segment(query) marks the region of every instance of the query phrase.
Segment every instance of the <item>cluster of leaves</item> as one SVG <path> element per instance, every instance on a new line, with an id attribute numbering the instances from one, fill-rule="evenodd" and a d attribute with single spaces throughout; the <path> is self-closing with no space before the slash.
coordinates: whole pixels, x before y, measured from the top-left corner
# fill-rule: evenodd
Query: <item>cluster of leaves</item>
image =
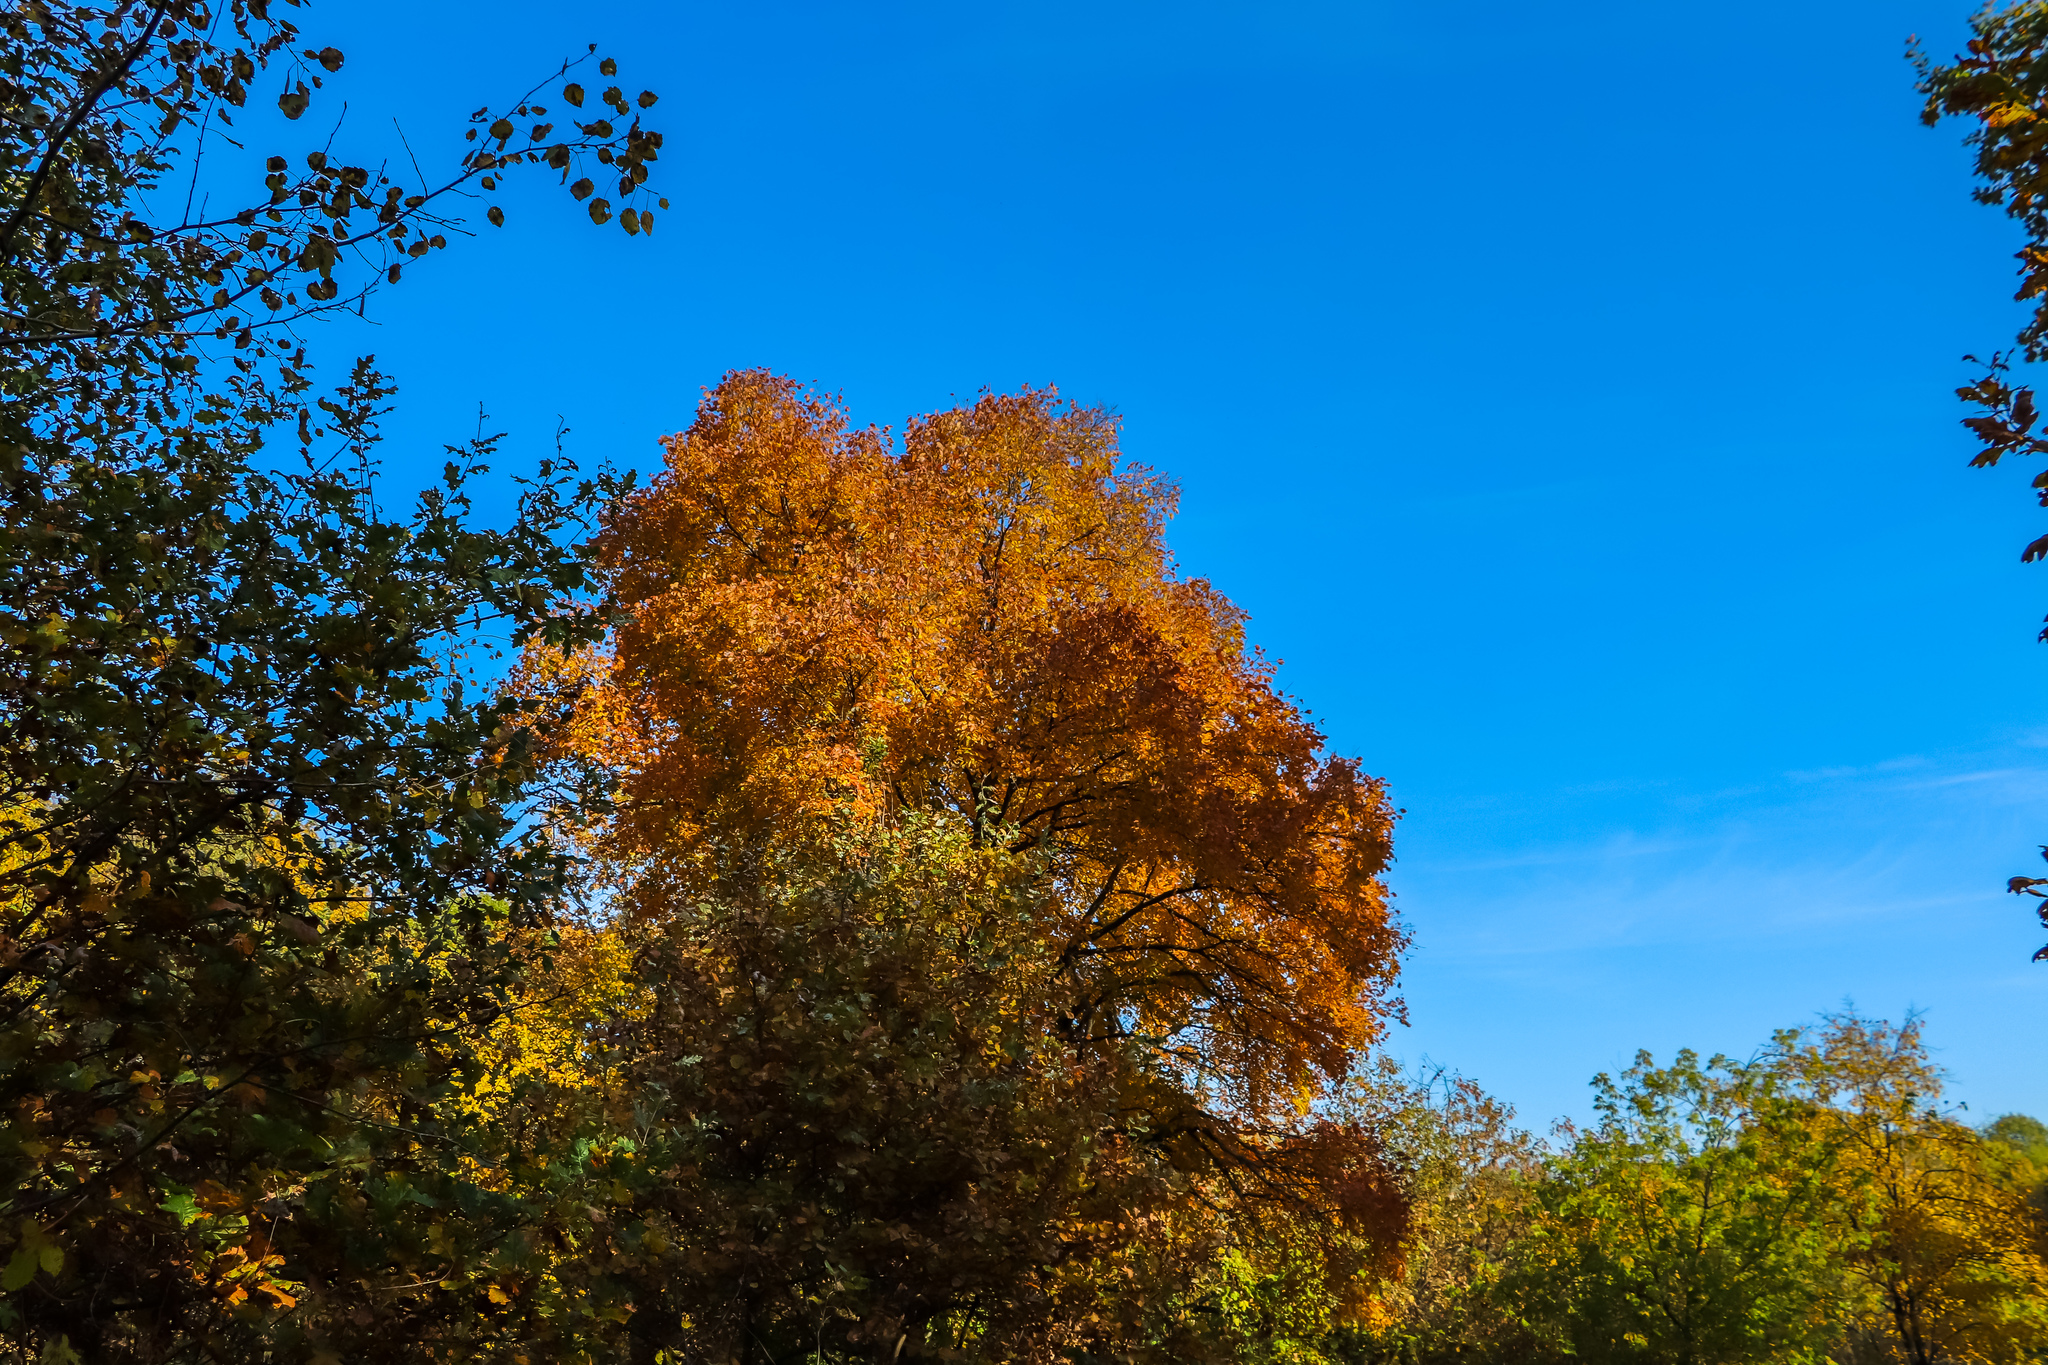
<path id="1" fill-rule="evenodd" d="M 229 130 L 267 75 L 280 83 L 276 106 L 287 120 L 306 116 L 314 94 L 345 60 L 334 47 L 300 48 L 298 30 L 265 0 L 161 0 L 147 4 L 40 4 L 15 8 L 0 24 L 0 262 L 0 353 L 9 358 L 10 390 L 68 437 L 133 438 L 164 375 L 192 372 L 201 363 L 194 344 L 209 338 L 262 351 L 275 325 L 360 306 L 379 281 L 397 282 L 405 263 L 447 246 L 452 201 L 499 192 L 508 173 L 533 164 L 554 169 L 600 224 L 614 214 L 591 177 L 618 177 L 619 221 L 632 234 L 653 229 L 644 186 L 662 141 L 630 111 L 656 103 L 650 91 L 632 101 L 615 85 L 596 97 L 625 124 L 572 116 L 587 100 L 570 63 L 503 110 L 476 110 L 464 135 L 472 145 L 439 183 L 429 182 L 407 148 L 406 175 L 389 164 L 354 164 L 332 154 L 332 140 L 299 158 L 268 156 L 260 194 L 204 182 L 198 153 L 209 137 L 239 147 Z M 558 126 L 538 101 L 551 88 L 567 108 Z M 486 217 L 501 225 L 504 212 L 492 203 Z M 606 57 L 599 73 L 614 76 L 617 64 Z M 217 194 L 234 207 L 210 210 Z"/>
<path id="2" fill-rule="evenodd" d="M 443 481 L 408 510 L 385 511 L 373 480 L 378 421 L 392 388 L 367 360 L 332 395 L 318 396 L 289 323 L 350 304 L 444 241 L 446 195 L 534 162 L 569 174 L 591 157 L 639 190 L 659 135 L 596 118 L 565 140 L 485 114 L 448 182 L 409 196 L 383 172 L 313 151 L 296 174 L 281 156 L 239 209 L 208 216 L 197 151 L 227 138 L 264 79 L 282 79 L 281 119 L 298 119 L 342 55 L 308 47 L 265 0 L 16 6 L 0 19 L 0 1296 L 0 1337 L 31 1355 L 101 1359 L 311 1358 L 477 1350 L 539 1330 L 518 1314 L 479 1313 L 504 1297 L 494 1278 L 533 1254 L 534 1189 L 587 1174 L 560 1162 L 523 1188 L 493 1177 L 495 1129 L 464 1102 L 486 1071 L 482 1043 L 527 1001 L 528 978 L 576 884 L 551 824 L 595 807 L 604 784 L 548 755 L 542 702 L 480 685 L 488 638 L 570 647 L 593 636 L 583 553 L 568 542 L 602 493 L 564 464 L 543 465 L 504 531 L 474 525 L 467 491 L 487 469 L 492 439 L 450 451 Z"/>
<path id="3" fill-rule="evenodd" d="M 2018 350 L 2028 362 L 2048 357 L 2048 2 L 2022 0 L 2002 8 L 1988 5 L 1970 20 L 1973 32 L 1965 51 L 1943 66 L 1915 52 L 1924 104 L 1921 119 L 1930 126 L 1949 116 L 1975 121 L 1966 141 L 1976 150 L 1977 200 L 2001 208 L 2022 227 L 2026 238 L 2017 254 L 2021 282 L 2016 299 L 2034 304 L 2032 313 L 2017 335 Z M 1979 411 L 1964 422 L 1981 443 L 1971 465 L 1991 468 L 2007 458 L 2048 455 L 2033 387 L 2014 381 L 2009 353 L 1994 354 L 1981 378 L 1957 390 L 1958 396 Z M 2035 909 L 2044 927 L 2048 927 L 2048 878 L 2020 876 L 2009 879 L 2009 890 L 2045 901 Z M 2048 535 L 2032 540 L 2021 552 L 2023 563 L 2048 559 Z M 2048 470 L 2031 482 L 2041 505 L 2048 508 Z M 2048 960 L 2048 946 L 2034 953 L 2034 961 Z"/>
<path id="4" fill-rule="evenodd" d="M 550 537 L 576 510 L 555 479 L 530 488 L 513 533 L 466 528 L 461 489 L 478 468 L 451 465 L 446 488 L 403 522 L 376 517 L 359 469 L 262 476 L 219 431 L 179 468 L 23 461 L 7 471 L 0 528 L 0 768 L 5 797 L 0 1043 L 4 1209 L 11 1315 L 82 1343 L 131 1328 L 145 1304 L 155 1333 L 186 1334 L 259 1287 L 286 1308 L 312 1269 L 302 1254 L 348 1253 L 331 1221 L 305 1216 L 326 1180 L 369 1156 L 368 1125 L 416 1143 L 442 1089 L 462 1078 L 466 1036 L 506 1006 L 514 972 L 500 922 L 532 923 L 567 891 L 562 859 L 525 820 L 527 802 L 545 792 L 525 707 L 509 696 L 463 702 L 444 652 L 484 613 L 535 626 L 541 604 L 576 588 L 581 566 Z M 232 1238 L 212 1226 L 184 1292 L 173 1298 L 149 1244 L 193 1223 L 175 1203 L 197 1188 L 239 1223 Z M 335 426 L 364 442 L 382 386 L 366 366 L 336 400 Z M 291 1271 L 249 1281 L 241 1266 L 278 1265 Z M 361 1283 L 335 1266 L 334 1289 Z"/>
<path id="5" fill-rule="evenodd" d="M 2022 282 L 2016 297 L 2022 301 L 2040 300 L 2017 338 L 2026 360 L 2038 360 L 2048 353 L 2048 120 L 2048 6 L 2034 0 L 1998 8 L 1987 6 L 1971 19 L 1972 35 L 1964 52 L 1945 65 L 1937 65 L 1921 53 L 1914 53 L 1923 96 L 1922 122 L 1932 127 L 1945 117 L 1960 116 L 1977 121 L 1966 141 L 1976 150 L 1977 201 L 2002 208 L 2024 228 L 2028 241 L 2017 254 Z"/>
<path id="6" fill-rule="evenodd" d="M 644 926 L 637 960 L 648 1007 L 611 1024 L 606 1039 L 624 1061 L 616 1102 L 630 1104 L 631 1147 L 610 1164 L 617 1194 L 605 1217 L 623 1229 L 611 1258 L 590 1263 L 633 1302 L 632 1339 L 692 1359 L 864 1358 L 1054 1359 L 1101 1310 L 1112 1286 L 1103 1262 L 1125 1263 L 1192 1209 L 1187 1179 L 1166 1158 L 1107 1133 L 1118 1109 L 1147 1104 L 1142 1072 L 1070 1055 L 1042 1009 L 1048 967 L 1035 904 L 1013 861 L 912 822 L 830 867 L 775 866 L 756 882 Z"/>

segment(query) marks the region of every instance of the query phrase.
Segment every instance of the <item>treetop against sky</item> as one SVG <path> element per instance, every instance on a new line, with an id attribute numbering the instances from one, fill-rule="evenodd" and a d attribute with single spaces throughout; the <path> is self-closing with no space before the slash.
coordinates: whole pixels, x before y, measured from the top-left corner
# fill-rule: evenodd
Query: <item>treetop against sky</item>
<path id="1" fill-rule="evenodd" d="M 1171 552 L 1249 612 L 1247 637 L 1281 662 L 1277 680 L 1404 810 L 1388 880 L 1416 937 L 1403 982 L 1414 1026 L 1391 1037 L 1403 1053 L 1453 1058 L 1533 1113 L 1585 1112 L 1585 1076 L 1641 1043 L 1732 1047 L 1845 998 L 1888 1013 L 1924 1006 L 1963 1096 L 1985 1109 L 2048 1107 L 2013 1044 L 2014 1021 L 2041 1017 L 2031 926 L 2001 889 L 2042 836 L 2040 577 L 2016 562 L 2036 528 L 2016 469 L 1974 473 L 1952 388 L 2018 327 L 2013 225 L 1971 199 L 1962 125 L 1922 128 L 1905 38 L 1943 59 L 1968 37 L 1960 9 L 1887 2 L 1724 6 L 1712 21 L 1598 2 L 1543 14 L 1500 3 L 1445 13 L 1422 5 L 897 8 L 861 17 L 823 5 L 617 7 L 589 15 L 595 34 L 688 84 L 663 163 L 690 176 L 651 238 L 560 250 L 581 224 L 511 196 L 516 232 L 471 242 L 435 280 L 389 292 L 371 342 L 405 392 L 392 457 L 474 428 L 478 403 L 535 459 L 565 421 L 571 452 L 657 467 L 656 437 L 685 427 L 702 391 L 729 368 L 760 366 L 841 394 L 859 425 L 1037 384 L 1120 415 L 1124 451 L 1179 483 Z M 419 127 L 467 97 L 409 83 L 373 35 L 398 11 L 370 3 L 322 15 L 353 48 L 350 91 Z M 556 60 L 550 23 L 471 24 L 459 7 L 403 16 L 423 45 L 463 51 L 468 84 Z M 537 327 L 514 295 L 461 287 L 546 269 L 563 304 Z M 1827 34 L 1786 79 L 1786 42 Z"/>

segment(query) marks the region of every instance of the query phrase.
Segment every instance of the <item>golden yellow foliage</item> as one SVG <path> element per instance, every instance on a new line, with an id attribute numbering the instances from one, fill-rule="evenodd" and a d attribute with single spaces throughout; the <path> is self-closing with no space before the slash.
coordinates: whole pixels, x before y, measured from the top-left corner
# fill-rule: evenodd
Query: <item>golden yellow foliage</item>
<path id="1" fill-rule="evenodd" d="M 2040 1256 L 2041 1216 L 2028 1200 L 2033 1175 L 2022 1157 L 1965 1126 L 1941 1108 L 1942 1075 L 1927 1057 L 1916 1019 L 1898 1027 L 1847 1015 L 1832 1018 L 1816 1038 L 1792 1051 L 1789 1059 L 1820 1101 L 1819 1118 L 1840 1153 L 1835 1179 L 1848 1224 L 1843 1259 L 1863 1291 L 1858 1354 L 1923 1364 L 2001 1365 L 2036 1360 L 2048 1342 L 2048 1263 Z"/>
<path id="2" fill-rule="evenodd" d="M 1404 941 L 1381 883 L 1393 815 L 1380 784 L 1324 750 L 1322 733 L 1276 690 L 1271 666 L 1245 646 L 1243 614 L 1205 581 L 1178 576 L 1162 538 L 1174 490 L 1120 458 L 1114 419 L 1031 390 L 913 419 L 897 443 L 781 377 L 734 373 L 706 397 L 691 428 L 667 442 L 667 472 L 613 511 L 596 545 L 606 587 L 625 616 L 610 651 L 557 679 L 580 694 L 577 745 L 626 769 L 625 802 L 606 838 L 641 915 L 656 916 L 738 876 L 770 850 L 825 845 L 915 810 L 958 823 L 978 841 L 1036 857 L 1061 909 L 1051 943 L 1075 1037 L 1144 1034 L 1217 1103 L 1286 1113 L 1377 1036 Z"/>

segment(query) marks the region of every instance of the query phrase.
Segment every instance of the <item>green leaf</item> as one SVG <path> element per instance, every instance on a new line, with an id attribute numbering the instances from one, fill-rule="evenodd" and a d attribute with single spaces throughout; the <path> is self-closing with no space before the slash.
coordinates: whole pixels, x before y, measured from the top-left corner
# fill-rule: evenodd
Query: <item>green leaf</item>
<path id="1" fill-rule="evenodd" d="M 178 1219 L 181 1227 L 188 1227 L 201 1216 L 201 1212 L 192 1193 L 188 1191 L 177 1191 L 167 1196 L 158 1206 Z"/>
<path id="2" fill-rule="evenodd" d="M 32 1246 L 24 1246 L 17 1250 L 8 1263 L 4 1272 L 0 1274 L 0 1292 L 12 1293 L 24 1288 L 36 1275 L 39 1265 L 39 1249 Z"/>

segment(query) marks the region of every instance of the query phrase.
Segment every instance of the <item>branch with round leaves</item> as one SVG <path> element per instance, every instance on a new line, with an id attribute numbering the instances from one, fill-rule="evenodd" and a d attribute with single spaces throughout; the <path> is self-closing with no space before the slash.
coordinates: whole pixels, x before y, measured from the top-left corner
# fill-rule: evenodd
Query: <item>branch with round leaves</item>
<path id="1" fill-rule="evenodd" d="M 370 295 L 464 231 L 471 199 L 495 195 L 521 168 L 548 166 L 580 201 L 592 199 L 598 179 L 616 178 L 619 194 L 587 204 L 594 221 L 617 219 L 630 236 L 650 232 L 661 201 L 646 186 L 663 139 L 639 118 L 657 97 L 609 86 L 595 96 L 594 118 L 579 118 L 591 96 L 575 77 L 591 62 L 608 79 L 618 67 L 589 49 L 503 107 L 478 109 L 465 128 L 466 149 L 432 180 L 400 128 L 395 155 L 376 160 L 346 157 L 335 147 L 340 123 L 303 154 L 266 158 L 261 191 L 220 212 L 201 181 L 211 142 L 242 147 L 253 130 L 239 126 L 266 72 L 282 80 L 274 105 L 284 124 L 303 121 L 346 59 L 336 47 L 304 45 L 294 25 L 270 14 L 271 0 L 133 0 L 122 5 L 43 4 L 0 21 L 0 111 L 0 355 L 9 356 L 13 382 L 0 399 L 0 427 L 102 443 L 160 425 L 165 410 L 201 406 L 197 393 L 170 398 L 211 363 L 230 358 L 245 377 L 263 360 L 284 390 L 299 382 L 295 324 L 322 314 L 363 310 Z M 488 203 L 484 218 L 502 226 L 504 208 Z M 550 121 L 549 105 L 576 116 Z"/>
<path id="2" fill-rule="evenodd" d="M 563 80 L 562 97 L 573 106 L 585 98 L 581 86 L 565 79 L 581 62 L 569 62 L 502 114 L 483 109 L 472 115 L 465 139 L 483 144 L 468 151 L 452 176 L 408 194 L 388 163 L 375 167 L 338 161 L 324 149 L 308 152 L 296 175 L 286 157 L 270 156 L 265 166 L 265 201 L 227 215 L 152 226 L 140 213 L 126 212 L 91 243 L 100 253 L 119 255 L 129 274 L 128 307 L 108 311 L 105 293 L 93 290 L 74 308 L 21 306 L 0 290 L 0 351 L 75 340 L 101 343 L 128 336 L 171 340 L 209 335 L 247 347 L 256 328 L 358 306 L 377 281 L 397 283 L 405 264 L 444 247 L 465 219 L 441 207 L 472 184 L 487 193 L 499 191 L 507 174 L 530 164 L 556 168 L 565 184 L 591 160 L 618 175 L 620 200 L 652 198 L 643 189 L 663 139 L 634 117 L 622 128 L 603 118 L 571 123 L 570 136 L 561 137 L 536 98 L 552 81 Z M 636 202 L 617 212 L 629 235 L 652 231 L 654 209 Z M 278 98 L 288 119 L 304 116 L 310 93 L 301 79 Z M 339 70 L 343 54 L 331 48 L 305 53 L 327 71 Z M 347 290 L 337 275 L 352 261 L 373 278 Z M 609 221 L 613 206 L 602 197 L 589 204 L 595 222 Z M 591 196 L 593 181 L 580 173 L 570 190 L 580 200 Z M 36 213 L 47 234 L 67 230 L 52 213 Z M 615 86 L 603 96 L 618 111 L 627 108 Z M 504 211 L 492 204 L 486 218 L 502 226 Z M 651 108 L 657 96 L 642 91 L 637 104 Z M 599 69 L 615 72 L 616 64 L 605 58 Z"/>

